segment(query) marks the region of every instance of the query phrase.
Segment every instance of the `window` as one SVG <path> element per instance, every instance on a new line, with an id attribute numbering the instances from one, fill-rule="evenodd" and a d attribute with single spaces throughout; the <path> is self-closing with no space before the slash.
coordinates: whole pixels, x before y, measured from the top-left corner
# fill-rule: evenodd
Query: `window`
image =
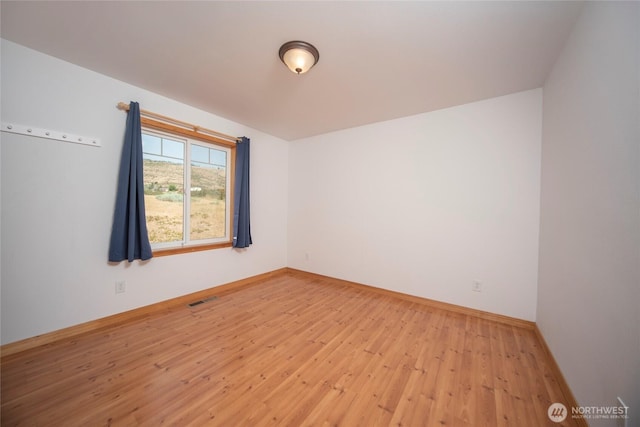
<path id="1" fill-rule="evenodd" d="M 229 144 L 217 144 L 213 138 L 171 126 L 164 126 L 161 130 L 148 126 L 148 120 L 142 131 L 145 211 L 150 242 L 155 255 L 169 254 L 227 246 L 231 246 L 232 200 L 232 185 L 234 148 Z M 172 128 L 173 132 L 166 132 L 166 128 Z"/>

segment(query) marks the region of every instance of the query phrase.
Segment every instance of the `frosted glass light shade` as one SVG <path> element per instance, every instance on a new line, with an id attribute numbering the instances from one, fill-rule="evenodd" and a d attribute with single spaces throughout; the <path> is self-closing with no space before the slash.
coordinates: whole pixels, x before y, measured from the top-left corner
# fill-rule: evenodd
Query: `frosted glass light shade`
<path id="1" fill-rule="evenodd" d="M 305 50 L 295 48 L 297 49 L 291 49 L 285 52 L 283 56 L 283 61 L 287 66 L 290 70 L 298 74 L 301 74 L 306 72 L 314 65 L 315 61 L 313 55 L 309 52 Z"/>
<path id="2" fill-rule="evenodd" d="M 319 54 L 316 48 L 312 45 L 308 43 L 300 41 L 292 41 L 286 43 L 280 48 L 279 55 L 283 63 L 293 72 L 297 74 L 301 74 L 305 73 L 317 63 L 319 59 Z"/>

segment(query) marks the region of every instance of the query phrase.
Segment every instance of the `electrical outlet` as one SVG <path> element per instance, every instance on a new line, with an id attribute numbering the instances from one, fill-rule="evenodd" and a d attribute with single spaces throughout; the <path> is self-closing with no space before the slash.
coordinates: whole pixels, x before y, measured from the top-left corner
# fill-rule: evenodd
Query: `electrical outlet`
<path id="1" fill-rule="evenodd" d="M 126 281 L 122 280 L 119 280 L 115 282 L 115 292 L 116 294 L 123 293 L 126 291 Z"/>
<path id="2" fill-rule="evenodd" d="M 473 281 L 472 286 L 472 291 L 477 292 L 482 292 L 482 283 L 478 281 Z"/>

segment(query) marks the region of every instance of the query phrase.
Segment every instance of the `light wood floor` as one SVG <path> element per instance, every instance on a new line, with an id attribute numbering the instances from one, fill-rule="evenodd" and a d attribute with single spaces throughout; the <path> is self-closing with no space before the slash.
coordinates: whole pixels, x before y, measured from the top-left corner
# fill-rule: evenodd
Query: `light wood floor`
<path id="1" fill-rule="evenodd" d="M 551 423 L 546 412 L 552 402 L 563 402 L 563 397 L 542 348 L 533 331 L 444 310 L 324 279 L 313 280 L 284 274 L 234 292 L 219 295 L 217 300 L 191 308 L 183 305 L 121 325 L 3 358 L 1 377 L 1 425 L 50 426 L 148 425 L 283 426 L 544 426 L 573 425 L 570 417 L 562 424 Z"/>

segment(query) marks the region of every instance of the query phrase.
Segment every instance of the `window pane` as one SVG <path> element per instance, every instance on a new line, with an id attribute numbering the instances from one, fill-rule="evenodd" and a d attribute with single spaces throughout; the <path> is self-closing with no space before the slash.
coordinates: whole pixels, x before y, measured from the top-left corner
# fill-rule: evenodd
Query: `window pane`
<path id="1" fill-rule="evenodd" d="M 225 237 L 226 223 L 226 189 L 227 153 L 222 150 L 191 144 L 191 156 L 190 223 L 189 235 L 191 240 L 199 240 Z"/>
<path id="2" fill-rule="evenodd" d="M 144 134 L 143 132 L 142 137 L 143 151 L 150 154 L 161 155 L 161 144 L 162 138 L 152 135 Z"/>
<path id="3" fill-rule="evenodd" d="M 179 141 L 175 141 L 163 138 L 162 149 L 162 155 L 166 157 L 170 157 L 178 159 L 184 159 L 184 143 Z"/>
<path id="4" fill-rule="evenodd" d="M 205 163 L 209 163 L 209 148 L 193 144 L 192 145 L 192 151 L 191 158 L 192 162 Z"/>
<path id="5" fill-rule="evenodd" d="M 145 199 L 145 209 L 150 243 L 161 243 L 179 241 L 183 240 L 184 190 L 184 160 L 184 142 L 170 140 L 151 135 L 143 134 L 143 160 Z"/>
<path id="6" fill-rule="evenodd" d="M 210 152 L 210 160 L 211 164 L 224 168 L 226 168 L 227 156 L 227 152 L 221 150 L 211 149 Z"/>

